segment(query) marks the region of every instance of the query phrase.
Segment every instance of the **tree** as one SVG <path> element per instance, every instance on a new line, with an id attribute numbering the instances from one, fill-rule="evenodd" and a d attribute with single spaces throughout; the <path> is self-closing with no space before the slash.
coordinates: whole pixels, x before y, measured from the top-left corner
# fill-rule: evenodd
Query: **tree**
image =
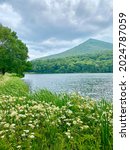
<path id="1" fill-rule="evenodd" d="M 27 70 L 30 65 L 28 61 L 27 62 L 28 56 L 28 49 L 26 45 L 17 37 L 16 32 L 12 31 L 8 28 L 1 25 L 0 26 L 0 72 L 2 72 L 2 74 L 5 74 L 5 72 L 14 73 L 16 73 L 20 75 L 23 75 L 23 72 Z"/>

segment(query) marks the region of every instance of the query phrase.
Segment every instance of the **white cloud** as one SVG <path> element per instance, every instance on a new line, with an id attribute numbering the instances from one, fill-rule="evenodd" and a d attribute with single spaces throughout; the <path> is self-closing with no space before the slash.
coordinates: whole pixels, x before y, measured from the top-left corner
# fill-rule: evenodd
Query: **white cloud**
<path id="1" fill-rule="evenodd" d="M 29 55 L 31 59 L 37 58 L 39 57 L 43 57 L 49 55 L 60 53 L 71 48 L 72 48 L 77 45 L 84 41 L 83 39 L 77 39 L 71 40 L 65 41 L 67 40 L 60 40 L 55 38 L 52 38 L 45 40 L 41 42 L 36 42 L 24 41 L 28 47 L 30 51 L 29 50 Z M 43 52 L 44 50 L 44 54 Z"/>
<path id="2" fill-rule="evenodd" d="M 84 40 L 80 39 L 68 40 L 64 40 L 56 39 L 55 37 L 51 37 L 53 38 L 50 38 L 41 42 L 42 45 L 45 46 L 50 46 L 61 47 L 65 46 L 64 47 L 68 46 L 66 47 L 70 46 L 68 47 L 72 46 L 72 47 L 81 42 L 82 41 Z"/>
<path id="3" fill-rule="evenodd" d="M 92 36 L 92 38 L 99 39 L 99 40 L 108 41 L 112 43 L 113 43 L 113 37 L 112 39 L 113 31 L 113 27 L 111 26 L 109 27 L 98 34 L 94 36 Z"/>
<path id="4" fill-rule="evenodd" d="M 2 24 L 11 28 L 14 30 L 16 30 L 19 26 L 21 23 L 22 19 L 20 15 L 16 12 L 14 10 L 12 6 L 6 3 L 2 3 L 4 4 L 0 4 L 0 23 L 2 23 Z"/>
<path id="5" fill-rule="evenodd" d="M 0 0 L 0 21 L 2 24 L 11 28 L 17 32 L 19 37 L 26 43 L 29 49 L 29 54 L 31 58 L 48 55 L 48 54 L 52 54 L 56 53 L 61 52 L 79 44 L 89 38 L 94 37 L 101 40 L 112 41 L 112 0 L 27 0 L 26 2 L 22 0 Z"/>

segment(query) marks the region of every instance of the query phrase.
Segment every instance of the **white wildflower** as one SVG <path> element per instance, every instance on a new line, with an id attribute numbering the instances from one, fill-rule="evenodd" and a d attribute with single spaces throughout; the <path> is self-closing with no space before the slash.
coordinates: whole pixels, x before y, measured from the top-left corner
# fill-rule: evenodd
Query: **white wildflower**
<path id="1" fill-rule="evenodd" d="M 28 126 L 30 126 L 32 128 L 36 127 L 32 124 L 28 124 Z"/>
<path id="2" fill-rule="evenodd" d="M 7 128 L 11 125 L 8 123 L 7 123 L 3 125 L 5 126 L 3 127 Z"/>
<path id="3" fill-rule="evenodd" d="M 66 124 L 69 126 L 71 126 L 71 123 L 67 122 Z"/>
<path id="4" fill-rule="evenodd" d="M 18 149 L 21 148 L 21 145 L 18 145 L 17 147 Z"/>
<path id="5" fill-rule="evenodd" d="M 25 133 L 29 133 L 29 130 L 24 130 Z"/>
<path id="6" fill-rule="evenodd" d="M 6 136 L 4 135 L 0 137 L 2 138 L 2 139 Z"/>
<path id="7" fill-rule="evenodd" d="M 32 139 L 36 137 L 33 135 L 29 135 L 29 139 L 30 138 Z"/>
<path id="8" fill-rule="evenodd" d="M 69 114 L 71 114 L 74 113 L 70 110 L 67 110 L 68 115 Z"/>
<path id="9" fill-rule="evenodd" d="M 73 123 L 75 126 L 77 123 L 77 121 L 74 120 Z"/>
<path id="10" fill-rule="evenodd" d="M 2 125 L 6 124 L 6 122 L 1 122 L 0 124 Z"/>
<path id="11" fill-rule="evenodd" d="M 24 133 L 20 136 L 25 137 L 27 135 Z"/>
<path id="12" fill-rule="evenodd" d="M 84 125 L 83 127 L 84 129 L 88 129 L 90 127 L 88 125 Z"/>
<path id="13" fill-rule="evenodd" d="M 10 127 L 12 129 L 16 128 L 15 127 L 15 124 L 11 124 Z"/>
<path id="14" fill-rule="evenodd" d="M 4 131 L 0 131 L 0 135 L 4 133 Z"/>
<path id="15" fill-rule="evenodd" d="M 19 114 L 19 117 L 24 118 L 27 116 L 23 114 Z"/>
<path id="16" fill-rule="evenodd" d="M 65 133 L 69 139 L 70 139 L 74 138 L 71 136 L 70 130 L 69 130 L 66 132 Z"/>

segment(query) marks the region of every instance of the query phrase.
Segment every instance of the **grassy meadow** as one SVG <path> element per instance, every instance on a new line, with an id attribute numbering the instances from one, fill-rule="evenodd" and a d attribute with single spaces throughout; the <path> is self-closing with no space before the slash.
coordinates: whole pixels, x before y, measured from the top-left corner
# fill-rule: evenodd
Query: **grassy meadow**
<path id="1" fill-rule="evenodd" d="M 113 143 L 112 122 L 112 102 L 103 100 L 99 100 L 97 101 L 88 97 L 83 97 L 77 94 L 73 93 L 69 95 L 65 93 L 58 94 L 45 90 L 41 90 L 37 92 L 33 93 L 29 92 L 28 86 L 18 77 L 10 74 L 3 75 L 5 76 L 0 75 L 0 150 L 112 150 Z"/>

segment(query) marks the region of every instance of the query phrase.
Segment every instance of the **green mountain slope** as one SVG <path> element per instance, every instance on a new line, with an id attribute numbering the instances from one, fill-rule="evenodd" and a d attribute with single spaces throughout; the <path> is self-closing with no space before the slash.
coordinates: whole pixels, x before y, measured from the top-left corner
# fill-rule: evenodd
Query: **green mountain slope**
<path id="1" fill-rule="evenodd" d="M 113 65 L 112 61 L 113 57 L 112 48 L 113 45 L 110 43 L 97 40 L 93 39 L 89 39 L 89 40 L 71 49 L 59 54 L 53 55 L 47 57 L 41 58 L 31 61 L 33 67 L 32 68 L 31 72 L 44 73 L 72 73 L 89 72 L 93 73 L 100 72 L 112 72 L 113 70 Z"/>
<path id="2" fill-rule="evenodd" d="M 33 61 L 32 60 L 32 65 L 33 67 L 31 71 L 31 72 L 44 73 L 80 73 L 85 72 L 96 73 L 101 72 L 99 73 L 108 72 L 112 72 L 113 68 L 112 57 L 112 51 L 107 51 L 105 52 L 85 55 L 77 56 L 72 56 L 64 58 L 45 59 L 41 59 Z"/>
<path id="3" fill-rule="evenodd" d="M 48 59 L 57 58 L 61 58 L 73 56 L 86 55 L 86 54 L 95 53 L 101 52 L 108 51 L 113 49 L 113 44 L 111 43 L 106 42 L 94 39 L 90 39 L 86 41 L 87 42 L 82 43 L 79 45 L 73 48 L 61 53 L 45 57 L 39 59 Z"/>

